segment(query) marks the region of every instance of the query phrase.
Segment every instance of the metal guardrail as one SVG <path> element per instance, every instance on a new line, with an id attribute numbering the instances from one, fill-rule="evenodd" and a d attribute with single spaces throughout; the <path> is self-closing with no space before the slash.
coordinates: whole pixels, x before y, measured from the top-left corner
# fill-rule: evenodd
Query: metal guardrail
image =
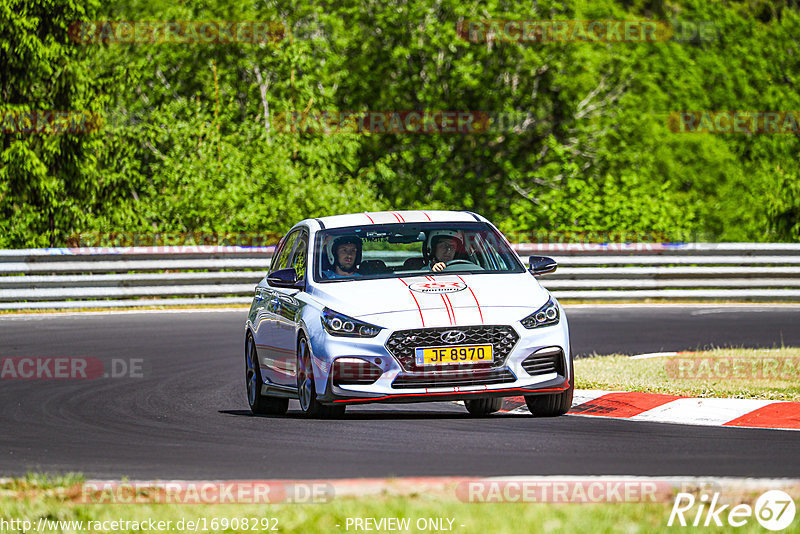
<path id="1" fill-rule="evenodd" d="M 268 268 L 275 247 L 158 247 L 0 250 L 0 309 L 119 307 L 150 305 L 243 304 L 250 303 L 253 288 Z M 800 244 L 764 243 L 590 244 L 518 244 L 512 246 L 523 259 L 530 255 L 548 255 L 559 261 L 559 268 L 555 273 L 543 276 L 540 281 L 559 298 L 590 300 L 636 300 L 654 298 L 800 301 Z"/>

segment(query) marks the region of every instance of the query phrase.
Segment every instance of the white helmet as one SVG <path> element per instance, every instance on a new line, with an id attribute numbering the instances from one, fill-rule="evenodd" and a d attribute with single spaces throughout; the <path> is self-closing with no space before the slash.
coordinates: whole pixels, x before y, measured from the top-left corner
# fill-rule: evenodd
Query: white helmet
<path id="1" fill-rule="evenodd" d="M 445 238 L 449 238 L 457 240 L 463 247 L 464 241 L 461 232 L 456 230 L 435 230 L 430 232 L 427 238 L 426 243 L 427 255 L 432 256 L 434 252 L 435 241 Z"/>

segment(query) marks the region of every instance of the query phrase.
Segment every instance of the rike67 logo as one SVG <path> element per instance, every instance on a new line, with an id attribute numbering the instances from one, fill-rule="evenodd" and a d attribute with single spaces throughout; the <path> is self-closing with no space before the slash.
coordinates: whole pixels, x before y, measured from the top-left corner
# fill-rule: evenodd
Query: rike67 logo
<path id="1" fill-rule="evenodd" d="M 780 490 L 770 490 L 759 496 L 753 507 L 747 504 L 738 504 L 732 507 L 728 504 L 720 505 L 720 493 L 715 493 L 710 498 L 708 494 L 702 494 L 698 500 L 691 493 L 677 493 L 675 500 L 667 525 L 702 527 L 716 526 L 722 527 L 725 521 L 731 527 L 742 527 L 754 516 L 758 522 L 763 528 L 773 531 L 779 531 L 788 527 L 794 519 L 796 510 L 794 502 L 790 495 Z"/>

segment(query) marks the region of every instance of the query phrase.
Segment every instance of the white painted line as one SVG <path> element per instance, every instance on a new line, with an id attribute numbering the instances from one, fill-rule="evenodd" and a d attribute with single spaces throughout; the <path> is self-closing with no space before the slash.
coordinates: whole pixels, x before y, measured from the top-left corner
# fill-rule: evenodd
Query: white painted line
<path id="1" fill-rule="evenodd" d="M 628 420 L 711 426 L 718 426 L 765 406 L 776 402 L 772 400 L 743 399 L 706 398 L 684 398 L 675 400 L 632 417 Z"/>
<path id="2" fill-rule="evenodd" d="M 447 486 L 463 481 L 485 480 L 524 481 L 599 481 L 618 482 L 622 480 L 643 481 L 658 481 L 668 483 L 675 487 L 691 484 L 697 486 L 705 484 L 713 484 L 726 488 L 742 488 L 754 491 L 789 488 L 800 485 L 800 478 L 767 478 L 700 476 L 651 476 L 624 474 L 614 475 L 554 475 L 524 474 L 507 476 L 445 476 L 411 477 L 330 479 L 287 479 L 283 478 L 267 479 L 178 479 L 155 480 L 133 479 L 96 479 L 86 480 L 99 484 L 127 484 L 144 486 L 151 483 L 155 488 L 167 484 L 189 484 L 198 482 L 211 483 L 232 482 L 285 483 L 328 483 L 337 487 L 356 486 L 374 486 L 383 487 L 398 486 L 403 483 Z M 9 484 L 20 478 L 1 477 L 0 484 Z"/>
<path id="3" fill-rule="evenodd" d="M 653 476 L 631 475 L 513 475 L 512 476 L 476 477 L 476 479 L 490 481 L 494 480 L 503 481 L 523 481 L 594 482 L 647 481 L 663 482 L 669 484 L 674 488 L 684 490 L 693 487 L 716 486 L 717 491 L 747 490 L 755 492 L 776 489 L 792 488 L 800 485 L 800 479 L 782 478 L 755 478 L 700 476 Z"/>
<path id="4" fill-rule="evenodd" d="M 654 353 L 648 353 L 631 356 L 629 359 L 634 360 L 648 359 L 652 358 L 667 357 L 673 357 L 679 354 L 678 352 L 656 352 Z"/>
<path id="5" fill-rule="evenodd" d="M 689 315 L 695 316 L 699 315 L 716 314 L 731 313 L 746 312 L 750 313 L 755 312 L 768 312 L 775 311 L 775 307 L 783 307 L 779 305 L 778 306 L 766 307 L 754 307 L 749 309 L 737 308 L 736 307 L 729 309 L 717 306 L 713 309 L 704 309 L 691 311 Z M 797 308 L 791 308 L 790 309 L 794 310 Z"/>

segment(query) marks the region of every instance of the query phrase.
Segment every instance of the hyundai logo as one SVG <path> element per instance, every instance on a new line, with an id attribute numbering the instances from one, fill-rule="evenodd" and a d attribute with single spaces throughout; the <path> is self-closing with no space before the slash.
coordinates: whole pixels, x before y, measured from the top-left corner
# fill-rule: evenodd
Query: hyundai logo
<path id="1" fill-rule="evenodd" d="M 441 334 L 440 338 L 443 343 L 450 344 L 460 343 L 466 339 L 466 335 L 463 331 L 455 330 L 451 330 L 445 332 Z"/>

